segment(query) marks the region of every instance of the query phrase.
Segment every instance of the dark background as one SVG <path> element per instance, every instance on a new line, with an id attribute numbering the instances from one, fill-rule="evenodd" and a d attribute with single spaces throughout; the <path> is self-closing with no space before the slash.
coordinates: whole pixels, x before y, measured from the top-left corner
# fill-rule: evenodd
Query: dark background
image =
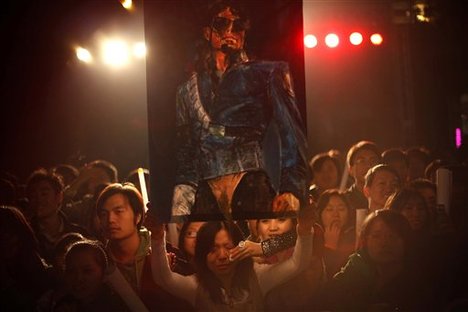
<path id="1" fill-rule="evenodd" d="M 1 147 L 0 166 L 24 179 L 34 168 L 68 162 L 78 165 L 97 158 L 109 159 L 119 167 L 121 177 L 137 166 L 149 167 L 146 103 L 150 105 L 150 130 L 152 141 L 152 175 L 167 200 L 173 166 L 170 151 L 172 147 L 173 93 L 176 84 L 183 79 L 184 64 L 191 54 L 193 41 L 197 36 L 196 20 L 199 4 L 206 1 L 146 1 L 144 31 L 150 51 L 147 59 L 148 81 L 142 63 L 121 72 L 79 64 L 72 48 L 77 44 L 92 46 L 96 32 L 126 32 L 135 37 L 142 36 L 142 1 L 134 1 L 138 11 L 131 13 L 124 10 L 118 1 L 82 0 L 69 0 L 46 4 L 35 1 L 6 1 L 1 11 L 1 126 Z M 315 31 L 326 33 L 331 26 L 344 32 L 350 27 L 361 27 L 363 31 L 378 30 L 384 34 L 384 45 L 378 48 L 363 45 L 354 50 L 344 44 L 333 51 L 322 47 L 306 51 L 309 62 L 304 65 L 302 37 L 302 3 L 298 1 L 246 1 L 252 13 L 252 29 L 248 37 L 248 50 L 261 59 L 286 60 L 291 66 L 300 109 L 308 123 L 309 155 L 335 147 L 345 153 L 351 144 L 362 139 L 373 139 L 383 148 L 399 146 L 425 145 L 438 156 L 466 158 L 454 147 L 454 129 L 461 126 L 461 95 L 468 92 L 467 0 L 431 1 L 437 19 L 429 24 L 396 25 L 393 21 L 392 1 L 312 1 Z M 304 69 L 311 70 L 311 79 L 308 83 L 308 104 L 306 108 Z M 410 76 L 403 75 L 405 67 Z"/>

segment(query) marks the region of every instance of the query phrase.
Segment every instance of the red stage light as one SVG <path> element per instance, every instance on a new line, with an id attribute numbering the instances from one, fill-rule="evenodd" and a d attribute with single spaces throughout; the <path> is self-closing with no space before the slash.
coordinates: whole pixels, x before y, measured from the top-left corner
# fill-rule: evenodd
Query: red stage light
<path id="1" fill-rule="evenodd" d="M 356 45 L 356 46 L 361 44 L 363 41 L 363 37 L 361 33 L 357 32 L 353 32 L 349 37 L 351 44 Z"/>
<path id="2" fill-rule="evenodd" d="M 313 48 L 317 46 L 318 42 L 316 36 L 309 34 L 304 37 L 304 45 L 308 48 Z"/>
<path id="3" fill-rule="evenodd" d="M 371 42 L 375 45 L 381 45 L 383 41 L 383 39 L 382 35 L 381 35 L 377 33 L 373 34 L 372 34 L 370 38 Z"/>
<path id="4" fill-rule="evenodd" d="M 339 39 L 338 35 L 337 35 L 333 33 L 329 33 L 325 38 L 325 42 L 328 47 L 333 48 L 337 47 L 339 44 Z"/>

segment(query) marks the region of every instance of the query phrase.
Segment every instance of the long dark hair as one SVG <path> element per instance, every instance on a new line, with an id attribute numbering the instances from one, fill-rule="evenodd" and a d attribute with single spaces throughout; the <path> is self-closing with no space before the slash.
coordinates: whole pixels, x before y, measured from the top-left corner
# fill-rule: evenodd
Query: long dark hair
<path id="1" fill-rule="evenodd" d="M 203 225 L 198 232 L 197 239 L 197 243 L 195 249 L 195 262 L 197 269 L 197 277 L 200 285 L 209 293 L 212 300 L 216 303 L 223 303 L 222 288 L 221 282 L 209 268 L 206 262 L 207 256 L 212 250 L 214 243 L 216 234 L 222 230 L 226 230 L 231 238 L 234 245 L 236 245 L 244 238 L 238 226 L 231 222 L 223 221 L 211 221 Z M 249 284 L 249 280 L 253 271 L 253 262 L 251 258 L 247 258 L 238 263 L 235 269 L 235 277 L 232 282 L 232 287 L 233 291 L 240 290 L 250 291 Z"/>

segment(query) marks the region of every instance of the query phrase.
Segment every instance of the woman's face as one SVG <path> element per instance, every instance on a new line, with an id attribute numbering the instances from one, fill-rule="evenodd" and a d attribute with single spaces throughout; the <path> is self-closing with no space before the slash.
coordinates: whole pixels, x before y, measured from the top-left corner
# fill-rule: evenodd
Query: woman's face
<path id="1" fill-rule="evenodd" d="M 221 278 L 225 276 L 233 273 L 236 266 L 236 262 L 229 261 L 230 250 L 235 247 L 231 238 L 227 231 L 224 229 L 222 229 L 216 234 L 213 246 L 211 250 L 206 257 L 206 262 L 208 267 L 217 277 Z"/>
<path id="2" fill-rule="evenodd" d="M 97 262 L 93 250 L 81 250 L 74 253 L 73 256 L 68 258 L 65 274 L 65 279 L 71 293 L 74 297 L 81 301 L 86 301 L 91 299 L 99 293 L 99 291 L 103 284 L 104 274 L 104 270 Z"/>
<path id="3" fill-rule="evenodd" d="M 274 236 L 277 236 L 292 230 L 293 226 L 292 219 L 288 218 L 279 218 L 277 219 L 262 219 L 258 221 L 257 227 L 259 236 L 261 240 L 266 240 Z"/>
<path id="4" fill-rule="evenodd" d="M 314 182 L 320 190 L 325 190 L 329 189 L 334 188 L 338 185 L 338 172 L 337 168 L 335 164 L 332 160 L 329 159 L 324 161 L 321 168 L 318 171 L 314 172 Z"/>
<path id="5" fill-rule="evenodd" d="M 386 170 L 381 170 L 376 173 L 371 185 L 366 188 L 366 192 L 367 196 L 377 210 L 383 208 L 388 198 L 399 189 L 399 181 L 397 176 L 391 172 Z"/>
<path id="6" fill-rule="evenodd" d="M 196 240 L 198 231 L 200 228 L 205 222 L 191 222 L 186 231 L 184 235 L 184 246 L 183 246 L 185 253 L 191 257 L 195 256 L 195 252 Z"/>
<path id="7" fill-rule="evenodd" d="M 423 200 L 418 198 L 412 197 L 414 198 L 410 198 L 403 208 L 402 207 L 401 213 L 408 221 L 413 231 L 417 231 L 422 230 L 427 221 L 428 216 L 424 204 Z"/>
<path id="8" fill-rule="evenodd" d="M 403 260 L 404 254 L 404 248 L 405 248 L 403 239 L 392 229 L 384 222 L 380 219 L 376 219 L 372 224 L 367 237 L 365 240 L 365 246 L 372 261 L 378 264 L 389 264 Z"/>
<path id="9" fill-rule="evenodd" d="M 333 195 L 335 196 L 331 196 L 328 203 L 321 213 L 321 219 L 322 223 L 325 228 L 329 227 L 331 224 L 335 223 L 341 228 L 348 223 L 348 216 L 349 212 L 345 202 L 339 196 Z"/>

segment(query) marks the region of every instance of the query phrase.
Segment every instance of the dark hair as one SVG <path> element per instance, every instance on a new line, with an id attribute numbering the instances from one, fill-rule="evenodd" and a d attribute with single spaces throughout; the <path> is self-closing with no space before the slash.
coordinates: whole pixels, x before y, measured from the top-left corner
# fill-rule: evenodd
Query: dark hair
<path id="1" fill-rule="evenodd" d="M 398 173 L 395 169 L 388 165 L 384 164 L 378 164 L 369 170 L 365 176 L 365 187 L 370 187 L 374 181 L 375 177 L 378 172 L 386 171 L 392 173 L 397 178 L 399 186 L 400 184 L 401 186 L 401 181 Z"/>
<path id="2" fill-rule="evenodd" d="M 374 142 L 368 141 L 360 141 L 352 146 L 348 151 L 347 156 L 347 163 L 350 168 L 352 165 L 353 167 L 356 155 L 359 151 L 365 150 L 368 150 L 374 152 L 380 159 L 380 152 L 377 146 Z"/>
<path id="3" fill-rule="evenodd" d="M 2 178 L 0 178 L 0 204 L 5 205 L 14 205 L 16 204 L 17 196 L 16 188 L 14 184 L 10 181 L 6 179 Z"/>
<path id="4" fill-rule="evenodd" d="M 212 300 L 216 303 L 222 303 L 222 284 L 212 271 L 208 267 L 206 260 L 213 247 L 216 234 L 222 230 L 226 230 L 232 240 L 234 245 L 237 245 L 243 238 L 242 232 L 240 230 L 233 222 L 223 221 L 210 221 L 203 225 L 198 232 L 197 239 L 197 243 L 195 249 L 195 258 L 194 258 L 197 270 L 197 278 L 201 286 L 209 293 Z M 235 276 L 232 287 L 233 291 L 237 291 L 245 289 L 249 291 L 249 279 L 254 272 L 252 259 L 249 257 L 238 263 L 235 269 Z"/>
<path id="5" fill-rule="evenodd" d="M 239 16 L 239 18 L 246 19 L 244 20 L 249 21 L 248 13 L 244 7 L 238 1 L 228 0 L 216 0 L 205 6 L 203 14 L 201 14 L 201 19 L 200 21 L 201 27 L 209 27 L 212 25 L 212 21 L 214 17 L 225 9 L 230 8 L 233 14 Z"/>
<path id="6" fill-rule="evenodd" d="M 423 196 L 417 191 L 413 189 L 408 188 L 404 188 L 390 196 L 385 205 L 385 208 L 401 213 L 401 212 L 410 200 L 416 199 L 422 204 L 427 216 L 425 224 L 423 226 L 423 231 L 428 231 L 430 228 L 430 214 L 429 209 Z"/>
<path id="7" fill-rule="evenodd" d="M 137 224 L 137 228 L 140 229 L 144 221 L 145 213 L 143 200 L 141 195 L 137 188 L 131 183 L 123 183 L 125 184 L 117 183 L 113 183 L 104 188 L 104 190 L 100 194 L 97 200 L 96 205 L 96 213 L 99 214 L 100 210 L 102 210 L 105 203 L 110 197 L 117 194 L 121 194 L 125 196 L 128 200 L 131 207 L 134 213 L 135 217 L 139 214 L 141 216 L 140 220 Z"/>
<path id="8" fill-rule="evenodd" d="M 317 214 L 317 220 L 319 220 L 319 223 L 322 224 L 321 215 L 323 211 L 328 204 L 331 198 L 331 197 L 336 196 L 340 198 L 345 204 L 349 214 L 347 224 L 345 224 L 346 228 L 348 226 L 352 226 L 352 223 L 351 225 L 353 219 L 351 213 L 351 206 L 347 197 L 344 192 L 342 192 L 337 189 L 331 189 L 324 191 L 320 196 L 317 202 L 317 208 L 316 206 Z"/>
<path id="9" fill-rule="evenodd" d="M 406 154 L 408 158 L 416 158 L 423 162 L 426 166 L 429 163 L 430 159 L 430 153 L 425 147 L 419 146 L 413 146 L 415 147 L 411 147 L 406 150 Z"/>
<path id="10" fill-rule="evenodd" d="M 435 192 L 437 191 L 437 187 L 436 184 L 431 181 L 427 179 L 422 178 L 418 178 L 410 182 L 410 187 L 416 190 L 420 190 L 422 189 L 429 188 Z"/>
<path id="11" fill-rule="evenodd" d="M 66 270 L 70 260 L 78 252 L 87 250 L 92 251 L 96 261 L 105 273 L 108 267 L 108 258 L 106 253 L 103 247 L 101 242 L 92 240 L 82 240 L 74 243 L 70 245 L 66 252 L 65 257 L 64 265 L 65 265 L 64 271 Z"/>
<path id="12" fill-rule="evenodd" d="M 118 173 L 117 169 L 111 162 L 104 160 L 95 160 L 89 163 L 88 162 L 88 166 L 102 169 L 108 176 L 110 180 L 110 182 L 114 183 L 118 181 Z"/>
<path id="13" fill-rule="evenodd" d="M 79 170 L 75 167 L 69 164 L 60 164 L 55 166 L 50 170 L 50 171 L 55 174 L 62 176 L 65 181 L 65 176 L 72 177 L 73 180 L 79 177 Z M 68 181 L 71 182 L 73 181 Z"/>
<path id="14" fill-rule="evenodd" d="M 401 149 L 397 148 L 391 148 L 393 149 L 388 149 L 383 152 L 381 156 L 382 156 L 382 163 L 387 164 L 389 164 L 396 161 L 401 161 L 405 163 L 408 167 L 408 159 L 406 154 Z"/>
<path id="15" fill-rule="evenodd" d="M 368 215 L 364 221 L 362 225 L 358 245 L 358 251 L 367 251 L 366 240 L 374 223 L 378 220 L 382 221 L 390 228 L 398 234 L 403 240 L 405 248 L 405 254 L 409 254 L 408 253 L 410 246 L 410 240 L 412 231 L 409 223 L 405 217 L 399 213 L 391 210 L 385 209 L 381 209 L 373 212 Z"/>
<path id="16" fill-rule="evenodd" d="M 40 182 L 45 181 L 49 183 L 53 189 L 56 194 L 58 194 L 62 192 L 64 188 L 64 185 L 61 177 L 53 173 L 48 172 L 46 169 L 42 168 L 36 170 L 29 176 L 27 180 L 26 187 L 27 192 L 30 192 L 32 186 Z"/>
<path id="17" fill-rule="evenodd" d="M 330 152 L 325 152 L 327 153 L 321 153 L 316 155 L 310 160 L 309 165 L 312 171 L 312 179 L 315 174 L 315 172 L 320 171 L 327 160 L 330 160 L 335 166 L 339 175 L 341 172 L 341 166 L 340 162 L 338 158 L 334 156 L 332 156 Z"/>
<path id="18" fill-rule="evenodd" d="M 0 232 L 12 234 L 18 237 L 20 242 L 19 246 L 21 251 L 23 251 L 27 254 L 35 252 L 38 252 L 38 242 L 34 233 L 34 232 L 22 213 L 17 208 L 9 206 L 0 206 Z M 1 252 L 8 252 L 10 251 L 4 250 Z"/>

